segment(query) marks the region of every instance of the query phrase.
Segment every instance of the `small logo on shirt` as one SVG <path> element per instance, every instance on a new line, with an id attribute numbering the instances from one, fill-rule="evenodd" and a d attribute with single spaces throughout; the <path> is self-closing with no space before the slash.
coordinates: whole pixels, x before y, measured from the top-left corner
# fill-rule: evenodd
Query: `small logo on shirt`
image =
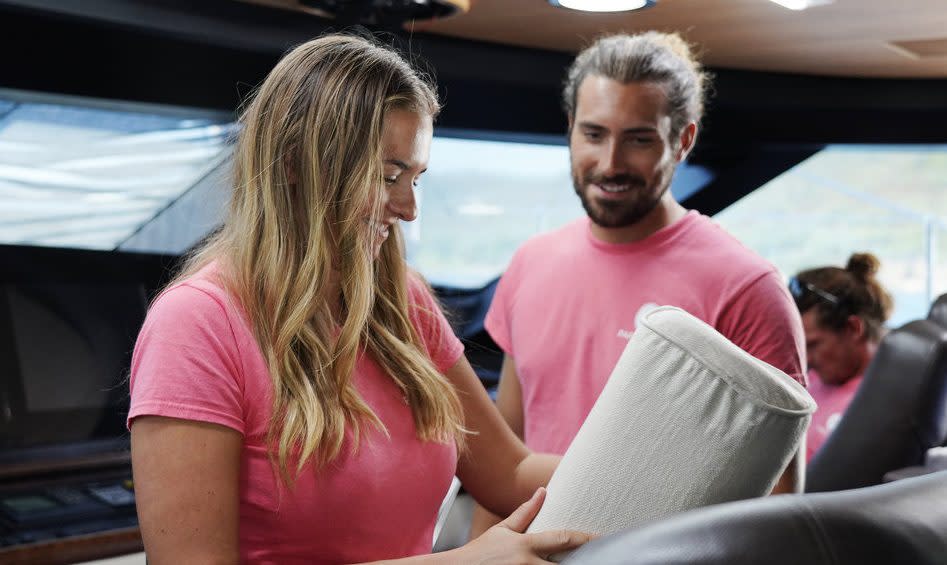
<path id="1" fill-rule="evenodd" d="M 842 417 L 843 413 L 833 413 L 828 417 L 826 424 L 826 428 L 829 433 L 833 432 L 839 423 Z"/>

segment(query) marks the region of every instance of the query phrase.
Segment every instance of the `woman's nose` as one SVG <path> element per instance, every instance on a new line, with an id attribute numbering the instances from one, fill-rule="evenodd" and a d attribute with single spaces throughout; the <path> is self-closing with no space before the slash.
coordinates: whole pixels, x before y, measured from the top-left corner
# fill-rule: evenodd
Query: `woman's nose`
<path id="1" fill-rule="evenodd" d="M 401 220 L 408 222 L 415 220 L 417 216 L 417 208 L 413 185 L 408 184 L 405 186 L 395 186 L 391 191 L 387 206 L 389 210 Z"/>

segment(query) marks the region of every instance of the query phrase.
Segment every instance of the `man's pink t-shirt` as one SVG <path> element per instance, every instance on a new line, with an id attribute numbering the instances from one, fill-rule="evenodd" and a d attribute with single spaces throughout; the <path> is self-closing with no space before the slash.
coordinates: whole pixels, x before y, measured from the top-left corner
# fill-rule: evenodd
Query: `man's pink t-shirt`
<path id="1" fill-rule="evenodd" d="M 832 433 L 855 395 L 863 379 L 863 375 L 859 375 L 840 385 L 826 385 L 815 371 L 810 371 L 808 391 L 816 402 L 817 408 L 811 419 L 806 438 L 806 449 L 807 461 L 810 461 Z"/>
<path id="2" fill-rule="evenodd" d="M 243 434 L 239 491 L 239 544 L 241 563 L 322 564 L 352 563 L 430 553 L 437 511 L 456 471 L 457 455 L 454 444 L 419 441 L 410 408 L 393 380 L 366 354 L 358 359 L 353 381 L 359 393 L 386 426 L 390 437 L 370 425 L 363 426 L 359 448 L 354 454 L 347 439 L 339 458 L 322 470 L 307 464 L 291 490 L 279 479 L 271 464 L 266 438 L 272 409 L 271 377 L 244 313 L 216 281 L 213 265 L 184 282 L 164 291 L 151 307 L 137 342 L 132 362 L 129 428 L 137 417 L 153 415 L 207 422 L 229 427 Z M 464 350 L 425 285 L 411 276 L 409 280 L 412 319 L 434 364 L 443 373 L 457 361 Z"/>
<path id="3" fill-rule="evenodd" d="M 518 250 L 499 284 L 484 325 L 499 346 L 514 359 L 521 386 L 524 415 L 524 440 L 532 450 L 563 454 L 589 412 L 636 327 L 637 316 L 658 305 L 678 306 L 709 324 L 746 351 L 776 367 L 803 383 L 804 338 L 799 314 L 776 269 L 732 237 L 707 217 L 691 211 L 678 221 L 639 242 L 620 244 L 603 243 L 592 236 L 589 218 L 582 218 L 560 229 L 531 239 Z"/>

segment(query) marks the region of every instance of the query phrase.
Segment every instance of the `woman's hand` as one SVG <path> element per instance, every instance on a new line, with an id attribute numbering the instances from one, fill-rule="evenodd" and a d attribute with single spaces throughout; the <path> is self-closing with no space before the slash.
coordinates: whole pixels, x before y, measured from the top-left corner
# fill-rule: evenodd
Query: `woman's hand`
<path id="1" fill-rule="evenodd" d="M 564 530 L 557 530 L 526 534 L 523 533 L 538 513 L 543 503 L 546 492 L 545 488 L 539 488 L 528 501 L 519 506 L 508 518 L 487 530 L 484 534 L 457 550 L 460 561 L 465 564 L 490 565 L 516 565 L 553 563 L 547 557 L 561 552 L 573 550 L 594 538 L 589 534 Z"/>

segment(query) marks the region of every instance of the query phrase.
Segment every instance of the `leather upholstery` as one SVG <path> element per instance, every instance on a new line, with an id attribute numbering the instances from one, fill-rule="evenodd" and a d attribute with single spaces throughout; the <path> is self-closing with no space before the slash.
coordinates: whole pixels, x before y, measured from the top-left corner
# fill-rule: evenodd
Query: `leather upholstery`
<path id="1" fill-rule="evenodd" d="M 499 279 L 494 279 L 481 288 L 469 289 L 446 287 L 432 287 L 456 334 L 465 345 L 465 355 L 483 384 L 493 396 L 498 383 L 503 357 L 503 353 L 484 328 L 484 320 L 494 295 Z"/>
<path id="2" fill-rule="evenodd" d="M 937 298 L 931 306 L 927 319 L 943 327 L 947 327 L 947 293 Z"/>
<path id="3" fill-rule="evenodd" d="M 840 492 L 774 496 L 702 508 L 632 530 L 612 535 L 589 543 L 563 562 L 568 565 L 707 565 L 713 564 L 814 565 L 866 565 L 883 564 L 944 565 L 947 561 L 947 477 L 946 471 L 893 483 Z"/>
<path id="4" fill-rule="evenodd" d="M 947 438 L 947 329 L 925 319 L 909 323 L 888 333 L 882 341 L 859 389 L 836 429 L 810 463 L 806 479 L 806 492 L 833 491 L 880 484 L 886 472 L 923 463 L 926 450 L 941 445 Z"/>

